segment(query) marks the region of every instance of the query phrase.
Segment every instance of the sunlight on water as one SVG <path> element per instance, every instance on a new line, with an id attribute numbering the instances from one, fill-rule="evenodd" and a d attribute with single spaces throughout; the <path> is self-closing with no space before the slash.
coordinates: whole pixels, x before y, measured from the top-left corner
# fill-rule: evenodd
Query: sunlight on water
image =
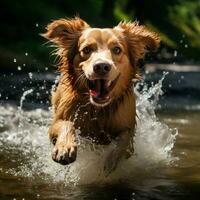
<path id="1" fill-rule="evenodd" d="M 138 114 L 136 133 L 134 145 L 135 151 L 134 155 L 127 160 L 121 161 L 116 171 L 107 177 L 105 177 L 103 169 L 105 157 L 114 146 L 114 143 L 107 146 L 98 146 L 93 144 L 85 139 L 81 139 L 79 148 L 77 161 L 69 166 L 62 166 L 52 161 L 51 156 L 51 147 L 47 133 L 48 127 L 51 121 L 52 112 L 40 109 L 36 109 L 31 111 L 24 111 L 22 109 L 24 98 L 30 93 L 34 91 L 32 89 L 25 92 L 20 101 L 20 108 L 16 108 L 12 106 L 0 107 L 0 153 L 4 152 L 15 165 L 5 172 L 18 176 L 28 177 L 32 178 L 39 177 L 44 180 L 55 182 L 63 181 L 67 186 L 69 183 L 78 184 L 103 183 L 108 183 L 120 180 L 135 180 L 139 173 L 143 174 L 149 171 L 166 165 L 170 165 L 176 158 L 171 155 L 177 134 L 177 130 L 171 129 L 166 125 L 160 122 L 155 113 L 155 109 L 160 95 L 162 95 L 162 83 L 166 74 L 164 74 L 163 78 L 156 84 L 148 88 L 144 83 L 138 83 L 135 90 L 137 97 L 137 116 Z M 17 160 L 12 160 L 12 154 L 17 154 Z M 139 93 L 138 88 L 143 88 Z"/>

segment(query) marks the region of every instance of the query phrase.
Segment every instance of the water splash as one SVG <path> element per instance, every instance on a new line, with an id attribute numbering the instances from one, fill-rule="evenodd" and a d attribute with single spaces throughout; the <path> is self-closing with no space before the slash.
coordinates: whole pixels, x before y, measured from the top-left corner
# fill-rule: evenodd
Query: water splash
<path id="1" fill-rule="evenodd" d="M 54 91 L 55 92 L 57 84 L 58 84 L 60 77 L 60 75 L 57 75 L 55 79 L 54 83 L 51 88 L 51 95 Z"/>
<path id="2" fill-rule="evenodd" d="M 148 168 L 153 165 L 158 161 L 159 165 L 162 162 L 168 164 L 175 159 L 171 155 L 171 150 L 173 149 L 178 132 L 177 129 L 173 129 L 169 128 L 166 124 L 160 122 L 155 113 L 155 110 L 158 105 L 159 96 L 163 95 L 162 84 L 165 78 L 168 73 L 166 71 L 156 85 L 152 85 L 149 89 L 143 81 L 137 84 L 135 92 L 137 96 L 136 104 L 137 110 L 137 115 L 138 117 L 137 122 L 137 126 L 135 140 L 135 150 L 137 157 L 138 161 L 144 164 Z M 138 93 L 138 88 L 142 87 L 144 88 Z"/>
<path id="3" fill-rule="evenodd" d="M 20 104 L 19 109 L 22 110 L 24 99 L 25 101 L 26 96 L 32 93 L 33 91 L 33 89 L 30 89 L 26 91 L 22 94 L 22 96 L 20 100 Z"/>
<path id="4" fill-rule="evenodd" d="M 138 114 L 136 133 L 134 142 L 135 154 L 127 160 L 123 160 L 119 165 L 116 171 L 109 176 L 105 177 L 103 169 L 106 156 L 115 144 L 113 143 L 108 146 L 98 146 L 83 138 L 79 138 L 81 144 L 78 150 L 78 157 L 76 162 L 68 166 L 62 166 L 52 161 L 51 156 L 51 148 L 48 137 L 47 132 L 51 119 L 51 112 L 40 109 L 29 111 L 22 111 L 24 98 L 34 90 L 25 91 L 20 101 L 20 110 L 11 106 L 5 107 L 0 106 L 0 135 L 0 153 L 7 155 L 10 163 L 13 160 L 13 166 L 6 170 L 6 172 L 19 176 L 34 178 L 39 177 L 45 180 L 56 182 L 64 182 L 65 185 L 73 184 L 109 183 L 121 180 L 128 180 L 132 181 L 137 179 L 139 172 L 142 175 L 150 170 L 165 166 L 171 163 L 175 159 L 172 155 L 172 151 L 175 141 L 177 133 L 176 129 L 171 129 L 165 124 L 159 121 L 155 114 L 155 109 L 158 104 L 159 96 L 163 94 L 162 87 L 162 83 L 166 75 L 165 73 L 163 78 L 156 84 L 148 88 L 144 82 L 138 83 L 135 90 L 137 97 L 137 116 Z M 16 113 L 18 113 L 19 120 L 16 120 Z M 143 88 L 139 93 L 138 88 Z"/>

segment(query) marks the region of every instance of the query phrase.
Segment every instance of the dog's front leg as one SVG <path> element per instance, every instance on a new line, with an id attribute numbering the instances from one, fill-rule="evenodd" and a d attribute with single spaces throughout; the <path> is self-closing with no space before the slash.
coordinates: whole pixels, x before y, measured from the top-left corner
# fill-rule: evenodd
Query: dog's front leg
<path id="1" fill-rule="evenodd" d="M 75 129 L 72 122 L 69 121 L 59 120 L 52 124 L 52 125 L 49 130 L 49 133 L 50 139 L 54 146 L 52 153 L 52 159 L 57 162 L 64 165 L 70 164 L 76 160 L 77 150 L 77 145 L 76 140 Z"/>
<path id="2" fill-rule="evenodd" d="M 109 175 L 112 171 L 116 169 L 118 163 L 121 158 L 127 155 L 127 151 L 129 147 L 130 141 L 130 131 L 124 131 L 123 133 L 122 131 L 117 139 L 117 144 L 116 148 L 111 151 L 108 155 L 106 159 L 104 167 L 104 172 L 105 170 L 106 175 Z"/>

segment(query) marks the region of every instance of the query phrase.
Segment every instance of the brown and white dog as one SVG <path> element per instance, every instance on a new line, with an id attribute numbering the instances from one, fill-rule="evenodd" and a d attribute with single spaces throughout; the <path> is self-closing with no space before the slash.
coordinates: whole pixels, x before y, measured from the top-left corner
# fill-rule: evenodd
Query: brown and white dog
<path id="1" fill-rule="evenodd" d="M 62 19 L 56 20 L 47 26 L 47 32 L 41 35 L 57 45 L 58 49 L 57 54 L 60 59 L 59 68 L 61 75 L 58 86 L 52 97 L 52 104 L 55 111 L 53 121 L 49 130 L 50 139 L 54 146 L 52 154 L 53 160 L 64 165 L 72 163 L 76 160 L 77 153 L 76 130 L 79 129 L 82 137 L 90 138 L 98 144 L 109 144 L 113 139 L 117 139 L 117 147 L 109 154 L 105 164 L 105 169 L 109 172 L 116 168 L 118 162 L 126 153 L 130 148 L 130 141 L 134 133 L 136 113 L 135 98 L 132 86 L 132 79 L 139 79 L 138 70 L 138 61 L 143 58 L 148 49 L 155 51 L 159 45 L 159 38 L 157 34 L 148 30 L 145 26 L 138 25 L 138 22 L 128 23 L 122 22 L 113 28 L 93 28 L 80 18 L 77 17 L 73 19 Z"/>

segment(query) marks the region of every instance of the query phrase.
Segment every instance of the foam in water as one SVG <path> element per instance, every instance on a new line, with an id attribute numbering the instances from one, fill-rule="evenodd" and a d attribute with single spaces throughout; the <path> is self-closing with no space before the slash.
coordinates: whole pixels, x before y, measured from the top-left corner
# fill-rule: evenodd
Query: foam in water
<path id="1" fill-rule="evenodd" d="M 0 106 L 0 151 L 9 155 L 17 154 L 15 166 L 7 169 L 7 172 L 17 176 L 30 177 L 30 178 L 39 177 L 45 180 L 56 182 L 64 182 L 67 186 L 69 183 L 78 184 L 105 183 L 121 180 L 133 180 L 137 177 L 139 172 L 143 173 L 161 166 L 170 164 L 174 159 L 171 154 L 172 149 L 174 145 L 177 134 L 177 130 L 171 129 L 165 124 L 159 121 L 155 114 L 155 108 L 156 108 L 159 96 L 162 95 L 162 83 L 166 74 L 157 84 L 153 85 L 148 89 L 144 82 L 137 85 L 135 90 L 137 97 L 137 116 L 138 114 L 136 133 L 134 140 L 134 147 L 135 151 L 134 155 L 127 160 L 121 161 L 115 171 L 107 177 L 105 175 L 103 169 L 104 165 L 104 161 L 110 150 L 114 148 L 115 144 L 113 143 L 107 146 L 99 146 L 94 144 L 87 140 L 80 138 L 80 145 L 78 149 L 78 156 L 76 162 L 67 166 L 62 166 L 51 160 L 51 146 L 48 137 L 47 132 L 51 119 L 52 113 L 41 109 L 37 109 L 30 111 L 19 110 L 22 108 L 24 98 L 34 90 L 29 90 L 24 93 L 20 102 L 20 108 L 15 108 L 11 106 L 4 107 Z M 142 91 L 138 93 L 138 88 L 143 87 Z"/>

